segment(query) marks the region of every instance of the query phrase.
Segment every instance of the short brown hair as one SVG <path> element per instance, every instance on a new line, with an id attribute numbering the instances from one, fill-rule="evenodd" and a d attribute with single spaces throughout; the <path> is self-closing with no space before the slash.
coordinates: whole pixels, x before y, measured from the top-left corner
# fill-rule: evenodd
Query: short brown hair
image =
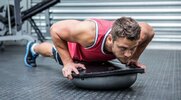
<path id="1" fill-rule="evenodd" d="M 137 22 L 133 18 L 129 17 L 122 17 L 120 18 L 115 20 L 115 22 L 113 24 L 111 32 L 113 39 L 114 42 L 117 38 L 123 37 L 121 38 L 125 38 L 125 37 L 130 40 L 138 40 L 140 37 L 141 28 Z"/>

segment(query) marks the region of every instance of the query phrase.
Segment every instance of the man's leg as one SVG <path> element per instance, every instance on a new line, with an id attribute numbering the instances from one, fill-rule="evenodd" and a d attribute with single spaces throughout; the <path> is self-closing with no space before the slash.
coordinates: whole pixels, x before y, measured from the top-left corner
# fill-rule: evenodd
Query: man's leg
<path id="1" fill-rule="evenodd" d="M 36 42 L 34 47 L 32 47 L 32 51 L 34 51 L 36 53 L 41 55 L 45 57 L 49 57 L 53 58 L 53 54 L 52 51 L 53 45 L 52 44 L 47 42 L 42 42 L 44 43 L 36 44 Z"/>
<path id="2" fill-rule="evenodd" d="M 41 43 L 40 44 L 33 42 L 29 42 L 26 47 L 26 53 L 24 58 L 24 62 L 26 66 L 31 67 L 36 67 L 36 57 L 37 59 L 38 55 L 41 55 L 45 57 L 49 57 L 53 58 L 58 62 L 60 63 L 58 64 L 62 64 L 61 60 L 56 50 L 52 44 L 47 42 Z"/>

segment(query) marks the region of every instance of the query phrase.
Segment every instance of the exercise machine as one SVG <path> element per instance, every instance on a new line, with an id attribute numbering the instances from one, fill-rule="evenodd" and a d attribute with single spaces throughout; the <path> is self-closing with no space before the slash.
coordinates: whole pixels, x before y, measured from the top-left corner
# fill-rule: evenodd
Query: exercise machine
<path id="1" fill-rule="evenodd" d="M 33 19 L 32 20 L 32 16 L 33 16 L 41 12 L 46 9 L 47 9 L 56 4 L 60 2 L 60 0 L 43 0 L 42 2 L 38 3 L 30 8 L 26 10 L 21 12 L 20 9 L 20 4 L 21 0 L 14 0 L 14 15 L 11 16 L 10 13 L 10 8 L 9 4 L 8 4 L 8 18 L 4 17 L 5 16 L 0 16 L 0 22 L 5 25 L 3 26 L 6 27 L 2 30 L 1 28 L 1 34 L 3 34 L 3 36 L 0 36 L 0 41 L 18 40 L 20 40 L 24 39 L 29 41 L 33 41 L 35 40 L 32 36 L 25 34 L 23 34 L 21 30 L 22 30 L 22 26 L 23 22 L 27 20 L 29 21 L 31 25 L 34 29 L 38 37 L 38 40 L 42 42 L 46 39 L 45 38 Z M 12 27 L 15 27 L 15 32 L 12 33 Z M 10 2 L 9 1 L 9 0 L 8 1 L 8 3 Z"/>

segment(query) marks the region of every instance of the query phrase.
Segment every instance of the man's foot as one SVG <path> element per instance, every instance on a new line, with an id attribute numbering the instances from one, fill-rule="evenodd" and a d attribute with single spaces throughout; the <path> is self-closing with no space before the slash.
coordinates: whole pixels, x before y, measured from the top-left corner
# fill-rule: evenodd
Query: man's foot
<path id="1" fill-rule="evenodd" d="M 38 54 L 34 54 L 31 50 L 31 49 L 34 43 L 35 45 L 35 42 L 30 41 L 32 42 L 28 42 L 28 44 L 26 46 L 26 51 L 24 59 L 24 62 L 27 67 L 36 67 L 36 57 L 37 59 Z"/>

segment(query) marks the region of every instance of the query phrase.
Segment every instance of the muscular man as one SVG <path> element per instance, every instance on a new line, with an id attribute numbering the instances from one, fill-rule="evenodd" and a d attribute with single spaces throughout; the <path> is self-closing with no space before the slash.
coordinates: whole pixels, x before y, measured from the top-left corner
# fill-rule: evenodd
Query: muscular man
<path id="1" fill-rule="evenodd" d="M 97 19 L 91 19 L 82 21 L 74 20 L 68 20 L 60 21 L 52 25 L 50 31 L 52 39 L 54 45 L 47 42 L 41 43 L 39 44 L 34 42 L 30 42 L 27 44 L 25 57 L 24 60 L 26 66 L 32 67 L 36 67 L 36 59 L 39 54 L 46 57 L 52 57 L 58 62 L 63 65 L 62 71 L 64 76 L 68 78 L 68 79 L 72 79 L 71 73 L 74 72 L 79 75 L 77 68 L 80 67 L 84 69 L 87 67 L 80 63 L 75 63 L 75 61 L 84 61 L 88 62 L 101 61 L 106 61 L 111 60 L 117 58 L 121 63 L 129 65 L 133 64 L 138 67 L 144 67 L 144 65 L 138 62 L 140 56 L 146 47 L 152 39 L 154 35 L 154 32 L 151 26 L 147 24 L 142 22 L 138 23 L 133 19 L 129 17 L 122 17 L 112 21 Z"/>

